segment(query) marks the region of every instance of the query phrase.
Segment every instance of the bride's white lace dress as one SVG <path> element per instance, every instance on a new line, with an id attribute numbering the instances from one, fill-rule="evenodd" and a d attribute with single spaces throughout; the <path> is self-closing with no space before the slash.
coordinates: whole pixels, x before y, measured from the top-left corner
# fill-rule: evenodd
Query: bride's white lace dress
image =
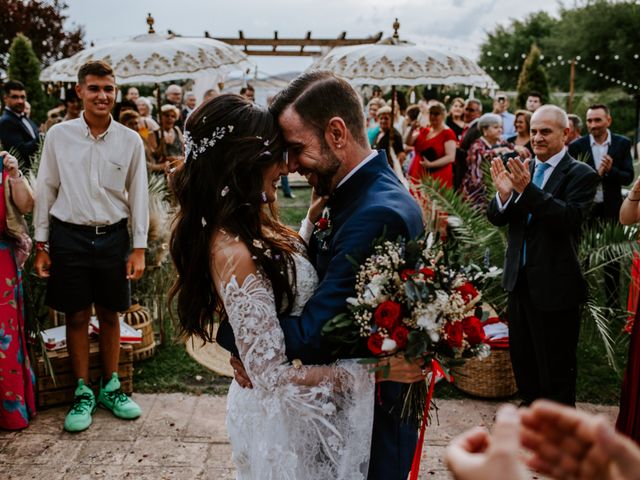
<path id="1" fill-rule="evenodd" d="M 241 359 L 253 384 L 253 389 L 243 389 L 233 380 L 228 394 L 227 411 L 227 425 L 238 479 L 282 480 L 365 479 L 368 466 L 374 403 L 374 378 L 367 367 L 352 360 L 343 360 L 328 366 L 303 366 L 296 368 L 286 359 L 284 336 L 279 324 L 271 285 L 267 278 L 255 269 L 240 282 L 233 270 L 223 274 L 217 286 L 234 332 Z M 295 255 L 296 279 L 295 299 L 292 314 L 300 314 L 305 303 L 313 293 L 318 283 L 317 275 L 312 265 L 301 255 Z"/>

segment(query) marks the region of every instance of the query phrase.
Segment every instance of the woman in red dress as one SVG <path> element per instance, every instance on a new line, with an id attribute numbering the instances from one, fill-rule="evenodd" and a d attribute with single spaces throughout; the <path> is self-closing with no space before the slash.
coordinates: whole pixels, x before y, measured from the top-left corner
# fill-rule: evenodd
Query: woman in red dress
<path id="1" fill-rule="evenodd" d="M 620 407 L 616 425 L 618 431 L 631 437 L 635 442 L 640 444 L 640 308 L 637 308 L 633 322 L 626 369 L 621 392 Z M 620 210 L 620 221 L 624 226 L 640 222 L 640 177 L 635 182 L 628 195 L 625 199 Z"/>
<path id="2" fill-rule="evenodd" d="M 16 242 L 7 235 L 7 207 L 5 199 L 5 184 L 10 188 L 10 200 L 22 214 L 32 210 L 34 201 L 30 190 L 25 185 L 25 181 L 18 169 L 18 161 L 6 152 L 0 152 L 2 159 L 2 181 L 0 185 L 0 428 L 11 430 L 23 429 L 29 425 L 29 421 L 35 414 L 34 375 L 30 365 L 26 349 L 23 296 L 21 277 L 21 270 L 16 261 Z"/>
<path id="3" fill-rule="evenodd" d="M 408 145 L 414 147 L 415 155 L 408 171 L 409 179 L 417 183 L 421 182 L 423 176 L 428 175 L 440 180 L 441 184 L 453 189 L 453 163 L 455 159 L 456 144 L 457 140 L 455 133 L 445 123 L 445 107 L 440 103 L 434 103 L 429 108 L 430 127 L 421 128 L 418 132 L 411 133 L 407 140 Z"/>

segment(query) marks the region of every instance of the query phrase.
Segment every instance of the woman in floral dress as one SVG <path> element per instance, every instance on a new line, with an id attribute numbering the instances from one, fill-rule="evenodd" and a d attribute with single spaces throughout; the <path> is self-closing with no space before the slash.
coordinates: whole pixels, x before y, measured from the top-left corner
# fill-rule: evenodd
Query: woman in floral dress
<path id="1" fill-rule="evenodd" d="M 16 260 L 16 241 L 7 234 L 7 197 L 22 214 L 32 210 L 34 201 L 30 190 L 26 187 L 25 180 L 19 170 L 17 160 L 6 152 L 0 152 L 2 159 L 2 181 L 0 185 L 0 428 L 11 430 L 23 429 L 29 425 L 29 421 L 35 414 L 35 398 L 34 391 L 35 377 L 31 368 L 26 349 L 26 340 L 24 320 L 24 310 L 21 271 Z M 8 195 L 4 195 L 7 187 L 11 190 Z"/>

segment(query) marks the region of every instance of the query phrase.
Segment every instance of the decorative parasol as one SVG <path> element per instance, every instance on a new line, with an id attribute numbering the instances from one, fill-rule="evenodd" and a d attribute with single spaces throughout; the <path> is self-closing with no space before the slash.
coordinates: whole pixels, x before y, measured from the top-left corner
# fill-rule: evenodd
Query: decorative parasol
<path id="1" fill-rule="evenodd" d="M 462 85 L 481 88 L 497 89 L 498 85 L 476 62 L 460 55 L 449 53 L 444 53 L 428 47 L 400 40 L 398 33 L 400 25 L 397 18 L 393 24 L 394 32 L 392 37 L 381 40 L 374 44 L 339 47 L 332 49 L 328 54 L 312 65 L 313 70 L 330 70 L 355 85 L 369 84 L 383 86 L 405 85 L 410 86 L 431 84 L 432 85 Z"/>
<path id="2" fill-rule="evenodd" d="M 102 60 L 109 64 L 114 70 L 116 77 L 120 83 L 157 83 L 175 80 L 191 79 L 210 74 L 224 75 L 231 71 L 253 69 L 254 65 L 244 53 L 228 44 L 208 37 L 184 37 L 171 34 L 165 35 L 155 33 L 153 17 L 149 14 L 147 18 L 149 29 L 147 34 L 136 36 L 127 40 L 89 48 L 67 58 L 54 63 L 41 72 L 40 78 L 41 82 L 76 82 L 78 69 L 87 61 Z"/>
<path id="3" fill-rule="evenodd" d="M 395 89 L 397 85 L 462 85 L 481 88 L 497 89 L 498 85 L 477 63 L 461 55 L 445 53 L 423 46 L 400 40 L 398 33 L 400 26 L 397 17 L 393 25 L 394 33 L 392 37 L 381 40 L 374 44 L 339 47 L 334 48 L 325 56 L 313 64 L 308 70 L 329 70 L 355 85 L 369 84 L 383 86 L 392 86 L 392 99 L 395 99 Z M 392 147 L 389 151 L 392 160 L 393 168 L 400 180 L 407 185 L 399 163 Z M 395 100 L 391 102 L 391 118 L 394 119 Z M 393 145 L 393 127 L 389 133 L 389 144 Z"/>

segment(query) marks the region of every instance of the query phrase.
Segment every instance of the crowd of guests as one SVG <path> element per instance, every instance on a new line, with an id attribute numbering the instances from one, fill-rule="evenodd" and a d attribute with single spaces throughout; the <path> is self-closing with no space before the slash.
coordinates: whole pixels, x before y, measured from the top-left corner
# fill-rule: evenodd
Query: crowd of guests
<path id="1" fill-rule="evenodd" d="M 533 154 L 529 133 L 531 114 L 542 105 L 542 96 L 536 92 L 530 92 L 526 102 L 526 109 L 516 110 L 514 114 L 509 111 L 510 101 L 508 95 L 500 92 L 493 97 L 493 111 L 483 115 L 483 105 L 478 99 L 446 98 L 441 101 L 429 94 L 416 104 L 407 105 L 403 95 L 399 93 L 392 109 L 391 101 L 385 102 L 380 88 L 374 88 L 365 110 L 368 137 L 372 148 L 386 150 L 390 164 L 396 159 L 407 178 L 413 182 L 420 182 L 424 174 L 438 179 L 445 187 L 460 191 L 466 199 L 479 207 L 485 207 L 488 203 L 483 177 L 489 159 L 498 154 L 508 158 L 513 155 L 529 159 Z"/>

